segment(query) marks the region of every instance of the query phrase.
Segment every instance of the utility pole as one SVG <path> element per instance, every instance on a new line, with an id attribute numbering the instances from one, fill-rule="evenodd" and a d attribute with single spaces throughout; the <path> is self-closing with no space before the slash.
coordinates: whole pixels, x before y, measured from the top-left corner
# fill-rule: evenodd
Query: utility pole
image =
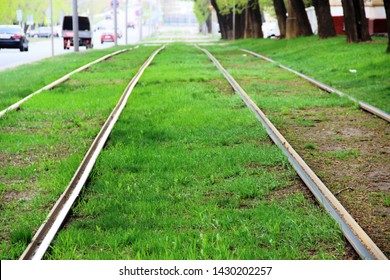
<path id="1" fill-rule="evenodd" d="M 50 0 L 50 9 L 51 25 L 51 41 L 52 57 L 52 62 L 54 59 L 54 26 L 53 9 L 53 2 L 54 1 Z"/>
<path id="2" fill-rule="evenodd" d="M 126 0 L 125 9 L 125 43 L 127 46 L 128 42 L 128 0 Z"/>
<path id="3" fill-rule="evenodd" d="M 115 34 L 114 38 L 115 46 L 118 46 L 118 42 L 117 37 L 118 37 L 117 20 L 117 7 L 119 4 L 119 0 L 113 0 L 114 2 L 114 30 Z"/>
<path id="4" fill-rule="evenodd" d="M 234 41 L 235 39 L 235 0 L 233 0 L 233 33 L 232 35 Z"/>
<path id="5" fill-rule="evenodd" d="M 77 0 L 73 0 L 73 14 L 72 18 L 73 30 L 73 36 L 74 52 L 79 52 L 79 31 L 78 12 L 78 5 Z"/>
<path id="6" fill-rule="evenodd" d="M 143 21 L 142 18 L 143 12 L 143 8 L 141 8 L 141 15 L 139 17 L 139 41 L 142 41 L 143 37 L 142 28 Z"/>

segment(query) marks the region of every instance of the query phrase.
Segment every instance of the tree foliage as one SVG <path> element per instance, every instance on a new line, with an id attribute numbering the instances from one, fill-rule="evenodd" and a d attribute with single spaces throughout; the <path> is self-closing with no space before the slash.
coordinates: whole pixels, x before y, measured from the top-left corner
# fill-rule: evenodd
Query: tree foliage
<path id="1" fill-rule="evenodd" d="M 219 8 L 220 14 L 223 15 L 227 15 L 231 13 L 232 11 L 233 5 L 235 5 L 235 13 L 240 14 L 244 11 L 248 2 L 248 0 L 217 0 L 216 2 Z"/>
<path id="2" fill-rule="evenodd" d="M 14 0 L 10 1 L 0 1 L 0 24 L 13 24 L 17 22 L 16 10 L 22 10 L 23 16 L 23 21 L 25 22 L 28 15 L 33 15 L 35 23 L 42 24 L 45 22 L 46 13 L 50 8 L 50 1 L 48 0 L 44 1 L 40 0 Z M 53 1 L 54 22 L 59 22 L 61 14 L 71 11 L 72 7 L 72 0 L 59 0 L 57 1 Z"/>
<path id="3" fill-rule="evenodd" d="M 209 10 L 210 0 L 195 0 L 194 8 L 194 12 L 199 23 L 201 25 L 208 19 L 211 13 L 210 8 Z"/>
<path id="4" fill-rule="evenodd" d="M 23 13 L 23 20 L 25 23 L 28 15 L 33 15 L 34 22 L 41 25 L 45 23 L 46 12 L 48 14 L 50 7 L 50 0 L 11 0 L 13 1 L 0 0 L 0 24 L 12 24 L 17 23 L 16 11 L 20 9 Z M 87 13 L 90 15 L 101 13 L 105 9 L 110 9 L 110 1 L 106 0 L 78 0 L 79 13 L 83 14 Z M 73 0 L 53 0 L 53 4 L 54 22 L 55 24 L 61 21 L 61 17 L 65 15 L 72 14 L 72 8 Z M 120 2 L 123 4 L 124 0 Z"/>

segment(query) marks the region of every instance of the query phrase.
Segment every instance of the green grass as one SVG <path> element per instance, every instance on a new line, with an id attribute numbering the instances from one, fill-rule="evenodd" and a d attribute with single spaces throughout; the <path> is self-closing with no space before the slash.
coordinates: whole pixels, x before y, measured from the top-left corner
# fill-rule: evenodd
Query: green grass
<path id="1" fill-rule="evenodd" d="M 347 149 L 347 150 L 338 151 L 334 152 L 329 152 L 328 155 L 329 157 L 339 159 L 343 159 L 356 158 L 360 155 L 360 151 L 358 150 L 351 149 Z"/>
<path id="2" fill-rule="evenodd" d="M 0 83 L 3 85 L 7 85 L 0 88 L 0 111 L 15 103 L 21 99 L 49 84 L 72 71 L 86 64 L 115 51 L 123 48 L 122 46 L 117 48 L 113 48 L 101 50 L 90 50 L 87 52 L 69 54 L 56 56 L 52 62 L 51 59 L 46 59 L 29 64 L 23 65 L 13 69 L 1 71 L 0 76 Z"/>
<path id="3" fill-rule="evenodd" d="M 360 100 L 373 105 L 387 112 L 390 112 L 390 73 L 389 69 L 390 61 L 390 56 L 385 53 L 387 38 L 374 37 L 372 42 L 356 44 L 346 44 L 344 35 L 333 39 L 320 40 L 315 36 L 311 37 L 301 38 L 286 40 L 273 40 L 269 39 L 261 40 L 242 40 L 232 43 L 232 46 L 248 49 L 267 56 L 278 62 L 283 64 L 295 70 L 303 73 L 340 90 Z M 357 70 L 357 73 L 351 73 L 350 70 Z"/>
<path id="4" fill-rule="evenodd" d="M 150 54 L 154 48 L 141 47 L 135 50 L 122 54 L 96 65 L 81 73 L 74 75 L 70 80 L 50 91 L 43 92 L 24 103 L 18 111 L 9 112 L 0 119 L 0 181 L 1 207 L 0 230 L 0 259 L 14 259 L 19 257 L 31 239 L 33 234 L 44 220 L 54 203 L 65 189 L 101 126 L 112 110 L 129 81 Z M 96 54 L 91 52 L 91 57 L 76 56 L 74 63 L 78 65 L 92 60 Z M 41 79 L 29 81 L 31 88 L 40 88 Z M 46 64 L 30 67 L 36 70 L 40 69 L 45 72 Z M 0 80 L 9 76 L 10 72 L 0 72 Z M 19 72 L 19 68 L 13 71 Z"/>
<path id="5" fill-rule="evenodd" d="M 244 54 L 234 46 L 223 47 L 217 46 L 207 47 L 217 58 L 225 68 L 240 84 L 258 106 L 268 114 L 271 119 L 276 125 L 283 121 L 278 115 L 289 116 L 291 112 L 298 110 L 310 110 L 314 111 L 318 108 L 345 107 L 358 107 L 346 97 L 341 97 L 336 94 L 330 94 L 320 90 L 308 82 L 303 80 L 297 76 L 282 69 L 273 64 L 262 61 L 255 57 Z M 295 119 L 296 123 L 301 126 L 311 127 L 315 126 L 315 122 L 305 118 Z M 321 115 L 320 118 L 325 118 Z"/>
<path id="6" fill-rule="evenodd" d="M 192 47 L 183 45 L 169 45 L 154 61 L 151 67 L 147 69 L 129 100 L 127 105 L 95 167 L 88 186 L 74 211 L 69 223 L 59 234 L 46 258 L 51 259 L 319 259 L 343 259 L 345 241 L 338 226 L 327 214 L 300 191 L 291 192 L 289 196 L 284 190 L 300 183 L 296 175 L 279 149 L 271 143 L 267 135 L 249 109 L 240 105 L 238 97 L 232 94 L 223 77 L 203 53 Z"/>
<path id="7" fill-rule="evenodd" d="M 390 207 L 390 195 L 383 195 L 382 200 L 384 206 L 389 207 Z"/>

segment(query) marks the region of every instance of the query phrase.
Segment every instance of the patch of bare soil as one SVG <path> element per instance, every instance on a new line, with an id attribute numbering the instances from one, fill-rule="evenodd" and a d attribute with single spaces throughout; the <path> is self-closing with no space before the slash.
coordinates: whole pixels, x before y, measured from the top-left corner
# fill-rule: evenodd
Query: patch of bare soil
<path id="1" fill-rule="evenodd" d="M 287 117 L 283 116 L 284 122 L 278 129 L 321 179 L 388 258 L 390 256 L 390 209 L 389 205 L 390 187 L 390 125 L 386 122 L 361 110 L 352 108 L 334 108 L 320 108 L 294 111 Z M 303 125 L 308 123 L 312 125 Z"/>
<path id="2" fill-rule="evenodd" d="M 0 198 L 1 205 L 0 207 L 5 204 L 11 203 L 13 201 L 29 201 L 33 199 L 36 193 L 35 192 L 31 190 L 23 191 L 13 190 L 9 190 L 11 191 L 5 191 Z"/>

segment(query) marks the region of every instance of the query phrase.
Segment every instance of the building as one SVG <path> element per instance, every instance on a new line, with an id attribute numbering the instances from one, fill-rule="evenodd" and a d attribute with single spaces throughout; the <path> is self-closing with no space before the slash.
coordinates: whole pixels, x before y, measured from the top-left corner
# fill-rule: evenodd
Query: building
<path id="1" fill-rule="evenodd" d="M 365 0 L 365 11 L 368 22 L 369 30 L 370 35 L 379 34 L 383 34 L 387 33 L 386 15 L 384 7 L 383 0 Z M 344 25 L 343 10 L 341 0 L 330 0 L 331 12 L 334 21 L 337 34 L 344 34 Z"/>

